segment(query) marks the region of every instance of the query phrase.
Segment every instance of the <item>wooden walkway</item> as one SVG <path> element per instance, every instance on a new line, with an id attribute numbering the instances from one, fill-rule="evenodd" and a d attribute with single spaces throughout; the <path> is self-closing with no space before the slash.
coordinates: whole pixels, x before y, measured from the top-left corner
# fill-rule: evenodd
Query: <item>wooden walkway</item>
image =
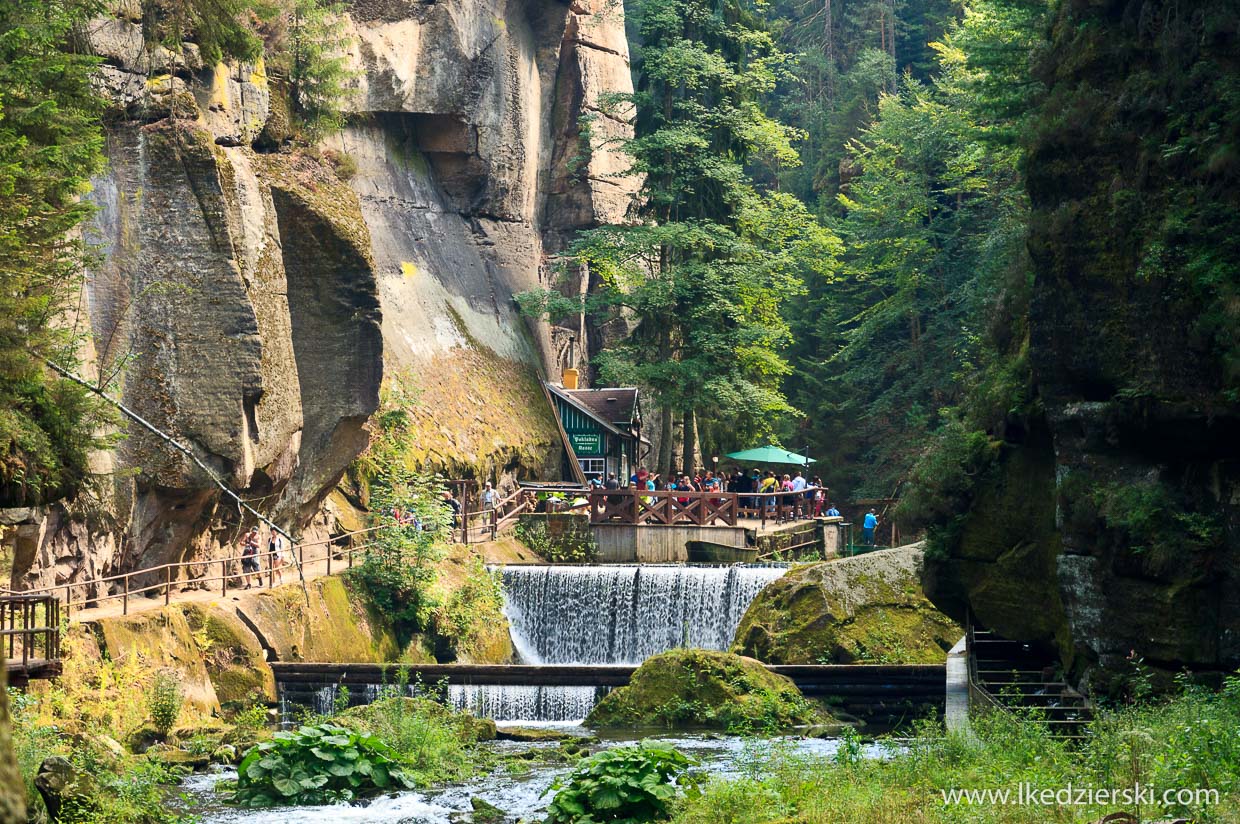
<path id="1" fill-rule="evenodd" d="M 49 595 L 10 595 L 0 597 L 0 638 L 8 684 L 23 688 L 30 680 L 50 678 L 61 673 L 60 630 L 60 601 Z"/>
<path id="2" fill-rule="evenodd" d="M 368 686 L 400 683 L 421 684 L 432 691 L 444 683 L 452 685 L 573 686 L 612 688 L 627 685 L 637 667 L 630 665 L 482 665 L 460 664 L 413 665 L 358 663 L 272 662 L 271 666 L 282 695 L 295 703 L 307 702 L 320 688 L 336 685 L 347 686 L 354 690 Z M 943 664 L 929 665 L 767 665 L 768 670 L 792 679 L 806 696 L 825 700 L 853 714 L 890 719 L 910 718 L 930 708 L 941 714 L 945 703 L 946 670 Z"/>

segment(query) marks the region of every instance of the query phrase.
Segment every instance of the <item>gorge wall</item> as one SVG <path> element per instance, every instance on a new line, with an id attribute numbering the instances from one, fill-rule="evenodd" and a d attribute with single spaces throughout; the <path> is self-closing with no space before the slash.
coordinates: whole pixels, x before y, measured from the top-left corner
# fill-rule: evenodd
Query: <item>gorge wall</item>
<path id="1" fill-rule="evenodd" d="M 605 142 L 630 126 L 599 111 L 600 95 L 631 89 L 622 11 L 603 0 L 448 0 L 425 4 L 359 0 L 348 5 L 349 126 L 313 150 L 295 148 L 289 139 L 287 94 L 261 63 L 204 65 L 192 41 L 172 52 L 144 33 L 139 3 L 118 2 L 85 32 L 90 48 L 103 59 L 102 79 L 113 105 L 107 121 L 108 169 L 89 194 L 99 208 L 89 232 L 103 256 L 88 278 L 77 322 L 86 334 L 88 370 L 139 415 L 193 448 L 234 489 L 295 531 L 330 521 L 328 496 L 367 441 L 366 421 L 378 407 L 385 379 L 411 387 L 422 464 L 448 473 L 535 473 L 559 467 L 558 435 L 537 378 L 581 359 L 579 336 L 523 320 L 511 299 L 515 292 L 550 282 L 551 259 L 577 229 L 624 218 L 634 189 Z M 238 516 L 197 469 L 142 428 L 122 419 L 115 448 L 95 457 L 106 482 L 68 506 L 0 513 L 14 534 L 12 584 L 23 587 L 65 583 L 166 562 L 215 558 L 239 535 Z"/>
<path id="2" fill-rule="evenodd" d="M 1072 0 L 1059 6 L 1036 79 L 1046 89 L 1037 110 L 1025 171 L 1033 210 L 1029 245 L 1034 267 L 1027 340 L 1016 342 L 1031 371 L 1032 403 L 996 430 L 1003 444 L 947 552 L 927 565 L 930 597 L 960 618 L 970 608 L 979 622 L 1005 636 L 1058 646 L 1067 669 L 1097 691 L 1112 688 L 1102 676 L 1133 671 L 1126 660 L 1133 653 L 1156 671 L 1234 671 L 1240 664 L 1240 376 L 1236 331 L 1240 326 L 1236 277 L 1240 232 L 1240 121 L 1235 108 L 1240 29 L 1222 4 Z"/>

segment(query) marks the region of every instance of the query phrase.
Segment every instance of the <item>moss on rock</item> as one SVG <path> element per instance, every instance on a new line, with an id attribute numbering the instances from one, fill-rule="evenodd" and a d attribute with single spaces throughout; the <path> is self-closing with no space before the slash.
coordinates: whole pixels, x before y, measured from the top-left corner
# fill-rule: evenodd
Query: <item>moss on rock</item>
<path id="1" fill-rule="evenodd" d="M 598 703 L 587 718 L 587 724 L 600 727 L 646 726 L 697 727 L 728 729 L 783 729 L 825 720 L 817 709 L 805 699 L 792 680 L 771 672 L 759 661 L 733 654 L 706 650 L 690 649 L 672 651 L 649 658 L 636 670 L 629 685 L 613 691 Z"/>
<path id="2" fill-rule="evenodd" d="M 183 611 L 207 664 L 207 671 L 221 706 L 233 703 L 245 704 L 276 701 L 275 677 L 266 660 L 265 652 L 254 635 L 234 613 L 220 608 L 204 607 L 197 604 L 185 604 Z"/>
<path id="3" fill-rule="evenodd" d="M 135 657 L 148 669 L 168 669 L 178 674 L 186 703 L 200 714 L 213 714 L 219 711 L 219 701 L 194 635 L 181 606 L 175 605 L 134 615 L 99 619 L 94 624 L 102 652 L 114 660 L 125 657 Z"/>
<path id="4" fill-rule="evenodd" d="M 238 609 L 261 634 L 264 641 L 281 661 L 327 661 L 383 663 L 397 660 L 400 650 L 391 628 L 381 617 L 370 614 L 359 597 L 350 593 L 341 577 L 326 576 L 307 584 L 308 602 L 300 586 L 290 584 L 243 598 Z"/>
<path id="5" fill-rule="evenodd" d="M 777 664 L 854 663 L 942 663 L 947 650 L 962 636 L 963 630 L 928 601 L 921 589 L 922 548 L 919 544 L 850 558 L 801 566 L 766 587 L 753 601 L 738 627 L 732 651 Z"/>

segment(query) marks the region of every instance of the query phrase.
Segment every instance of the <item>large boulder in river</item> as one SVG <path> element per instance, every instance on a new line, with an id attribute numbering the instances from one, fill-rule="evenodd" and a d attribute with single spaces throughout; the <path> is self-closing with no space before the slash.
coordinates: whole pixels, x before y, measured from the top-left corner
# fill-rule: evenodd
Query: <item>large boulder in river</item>
<path id="1" fill-rule="evenodd" d="M 585 722 L 596 727 L 664 726 L 680 728 L 709 727 L 725 729 L 760 729 L 783 728 L 815 723 L 823 719 L 818 710 L 808 702 L 790 679 L 770 672 L 761 662 L 738 655 L 708 650 L 686 649 L 667 652 L 647 659 L 635 672 L 629 685 L 615 690 L 598 703 Z"/>
<path id="2" fill-rule="evenodd" d="M 922 545 L 916 544 L 844 559 L 801 566 L 767 586 L 750 605 L 737 630 L 732 651 L 775 664 L 856 663 L 940 663 L 963 632 L 957 624 L 934 607 L 923 594 L 920 581 L 923 559 Z"/>

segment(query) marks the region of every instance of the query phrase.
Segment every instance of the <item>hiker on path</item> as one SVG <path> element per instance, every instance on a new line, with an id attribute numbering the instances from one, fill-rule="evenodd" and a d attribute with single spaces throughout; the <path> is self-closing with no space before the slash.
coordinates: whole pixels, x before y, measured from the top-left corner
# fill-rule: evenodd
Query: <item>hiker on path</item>
<path id="1" fill-rule="evenodd" d="M 253 526 L 243 539 L 241 557 L 242 577 L 245 584 L 244 589 L 251 589 L 250 577 L 254 576 L 260 588 L 262 583 L 261 568 L 258 557 L 259 547 L 259 533 L 258 526 Z"/>
<path id="2" fill-rule="evenodd" d="M 269 562 L 277 582 L 283 584 L 282 571 L 290 562 L 289 551 L 286 547 L 283 535 L 278 531 L 273 529 L 270 534 L 268 544 Z"/>

